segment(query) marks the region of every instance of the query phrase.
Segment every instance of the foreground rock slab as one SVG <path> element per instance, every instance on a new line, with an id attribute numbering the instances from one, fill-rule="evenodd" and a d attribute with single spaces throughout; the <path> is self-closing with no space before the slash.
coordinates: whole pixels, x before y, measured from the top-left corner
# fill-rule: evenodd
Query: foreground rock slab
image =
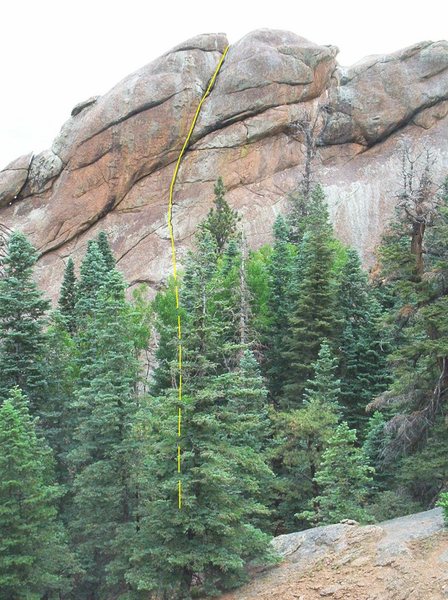
<path id="1" fill-rule="evenodd" d="M 233 593 L 222 596 L 222 600 L 315 600 L 326 597 L 336 600 L 441 600 L 448 597 L 448 533 L 444 528 L 441 508 L 395 519 L 375 525 L 363 526 L 350 522 L 321 527 L 278 537 L 273 540 L 273 544 L 283 558 L 280 565 L 267 571 L 256 574 L 251 583 Z"/>

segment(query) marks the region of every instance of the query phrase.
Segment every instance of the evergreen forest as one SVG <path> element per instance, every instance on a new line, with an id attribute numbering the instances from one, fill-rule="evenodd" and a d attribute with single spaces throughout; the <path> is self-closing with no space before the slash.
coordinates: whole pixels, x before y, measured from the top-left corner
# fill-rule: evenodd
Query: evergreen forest
<path id="1" fill-rule="evenodd" d="M 374 267 L 367 273 L 356 250 L 343 245 L 334 234 L 323 188 L 318 184 L 299 189 L 289 199 L 289 211 L 276 217 L 270 244 L 252 251 L 246 242 L 242 216 L 228 205 L 223 179 L 215 183 L 212 209 L 200 224 L 179 276 L 179 312 L 176 308 L 176 281 L 170 277 L 153 298 L 144 286 L 131 290 L 118 268 L 105 232 L 89 242 L 81 265 L 68 258 L 57 304 L 53 307 L 34 281 L 38 253 L 20 231 L 11 233 L 0 270 L 0 598 L 7 600 L 179 600 L 216 595 L 245 583 L 250 567 L 278 562 L 270 542 L 273 536 L 350 519 L 369 524 L 433 507 L 438 501 L 448 507 L 448 429 L 446 413 L 448 382 L 448 180 L 435 182 L 427 165 L 397 182 L 396 210 L 378 249 Z M 182 323 L 182 398 L 179 402 L 178 343 L 178 314 Z M 181 436 L 178 430 L 179 407 L 183 410 Z M 182 488 L 182 507 L 178 506 L 179 480 Z"/>

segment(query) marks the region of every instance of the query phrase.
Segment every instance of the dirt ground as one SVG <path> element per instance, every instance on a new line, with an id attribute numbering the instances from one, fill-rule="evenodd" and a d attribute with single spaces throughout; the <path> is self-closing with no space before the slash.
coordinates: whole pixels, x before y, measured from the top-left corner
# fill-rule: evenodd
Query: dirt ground
<path id="1" fill-rule="evenodd" d="M 274 542 L 285 559 L 276 567 L 257 574 L 249 584 L 232 593 L 222 596 L 221 600 L 314 600 L 325 598 L 332 600 L 437 600 L 448 599 L 448 533 L 444 529 L 440 509 L 405 517 L 374 526 L 360 526 L 356 524 L 342 524 L 278 537 Z"/>

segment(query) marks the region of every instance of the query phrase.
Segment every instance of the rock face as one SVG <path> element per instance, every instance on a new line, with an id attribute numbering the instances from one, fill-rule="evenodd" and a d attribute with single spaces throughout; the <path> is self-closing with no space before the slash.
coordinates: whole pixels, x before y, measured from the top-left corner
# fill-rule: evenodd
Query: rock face
<path id="1" fill-rule="evenodd" d="M 228 202 L 243 213 L 245 233 L 254 248 L 269 240 L 274 216 L 287 207 L 287 196 L 301 181 L 305 150 L 304 140 L 290 125 L 316 117 L 318 152 L 314 162 L 314 177 L 324 185 L 339 238 L 359 249 L 367 266 L 372 262 L 374 248 L 391 212 L 399 182 L 400 146 L 405 139 L 411 144 L 431 147 L 436 158 L 436 174 L 441 177 L 448 169 L 448 42 L 424 42 L 391 55 L 369 58 L 348 69 L 337 66 L 335 47 L 318 46 L 290 32 L 263 30 L 252 32 L 231 46 L 211 94 L 205 102 L 177 180 L 173 221 L 180 263 L 199 220 L 207 213 L 213 198 L 213 185 L 220 174 L 228 190 Z M 107 94 L 78 103 L 50 150 L 19 158 L 0 172 L 0 224 L 8 229 L 19 228 L 29 235 L 41 254 L 37 272 L 43 286 L 54 298 L 67 256 L 79 260 L 89 239 L 103 229 L 108 233 L 120 267 L 132 285 L 146 281 L 154 290 L 171 270 L 170 248 L 166 219 L 169 185 L 175 162 L 200 99 L 228 42 L 224 34 L 207 34 L 191 39 L 124 79 Z"/>
<path id="2" fill-rule="evenodd" d="M 222 600 L 315 600 L 326 597 L 336 600 L 418 600 L 422 599 L 441 600 L 448 596 L 448 534 L 444 528 L 441 509 L 434 509 L 426 512 L 398 518 L 376 525 L 360 526 L 353 521 L 303 531 L 274 538 L 273 545 L 282 557 L 280 565 L 267 571 L 256 573 L 251 583 L 233 593 L 224 596 Z"/>

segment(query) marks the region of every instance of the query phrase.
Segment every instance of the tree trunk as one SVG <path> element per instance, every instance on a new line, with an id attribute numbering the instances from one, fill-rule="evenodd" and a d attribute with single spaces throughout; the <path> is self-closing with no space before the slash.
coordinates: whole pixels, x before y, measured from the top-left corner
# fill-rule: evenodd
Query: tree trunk
<path id="1" fill-rule="evenodd" d="M 415 257 L 416 276 L 420 280 L 422 276 L 424 271 L 423 252 L 423 242 L 425 230 L 426 227 L 424 222 L 417 221 L 413 223 L 412 227 L 411 248 L 411 252 Z"/>

